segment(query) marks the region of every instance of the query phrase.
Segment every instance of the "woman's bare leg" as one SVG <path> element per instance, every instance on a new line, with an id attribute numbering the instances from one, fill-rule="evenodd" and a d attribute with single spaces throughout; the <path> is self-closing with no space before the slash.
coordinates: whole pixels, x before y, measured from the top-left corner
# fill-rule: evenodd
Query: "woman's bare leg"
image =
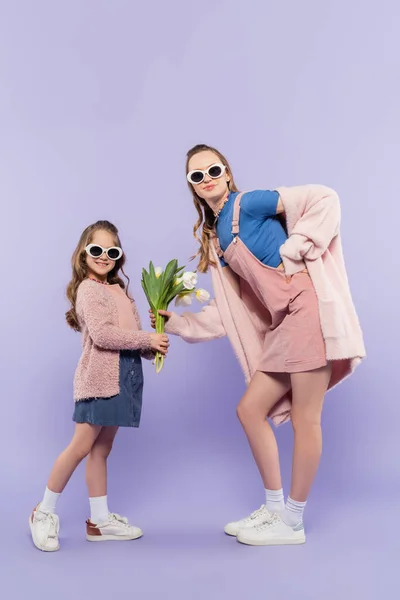
<path id="1" fill-rule="evenodd" d="M 257 371 L 254 375 L 237 409 L 237 414 L 246 434 L 256 463 L 266 489 L 279 490 L 282 486 L 277 443 L 272 429 L 266 418 L 273 406 L 287 393 L 291 386 L 289 374 L 269 374 Z"/>
<path id="2" fill-rule="evenodd" d="M 291 489 L 289 497 L 301 503 L 306 501 L 318 468 L 322 451 L 321 417 L 324 397 L 328 387 L 331 375 L 331 364 L 314 371 L 292 374 L 291 377 L 293 399 L 292 410 L 292 423 L 294 431 L 294 446 Z"/>

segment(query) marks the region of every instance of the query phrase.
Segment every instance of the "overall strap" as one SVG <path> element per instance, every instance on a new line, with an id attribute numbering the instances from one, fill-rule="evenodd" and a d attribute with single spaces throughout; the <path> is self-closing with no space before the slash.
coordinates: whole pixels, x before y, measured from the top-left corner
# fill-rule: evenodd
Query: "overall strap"
<path id="1" fill-rule="evenodd" d="M 212 233 L 211 234 L 212 241 L 214 245 L 217 255 L 219 258 L 223 258 L 223 252 L 220 246 L 217 234 L 215 228 L 214 228 Z"/>
<path id="2" fill-rule="evenodd" d="M 244 193 L 245 192 L 240 192 L 237 196 L 234 203 L 233 215 L 232 224 L 232 228 L 231 232 L 233 236 L 235 236 L 239 234 L 239 223 L 240 209 L 240 205 L 241 199 Z"/>

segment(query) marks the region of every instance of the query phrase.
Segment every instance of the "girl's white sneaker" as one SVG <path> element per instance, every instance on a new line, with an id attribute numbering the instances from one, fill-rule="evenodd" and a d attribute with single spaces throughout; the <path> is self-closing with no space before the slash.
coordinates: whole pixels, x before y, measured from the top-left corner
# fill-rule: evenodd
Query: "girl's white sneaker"
<path id="1" fill-rule="evenodd" d="M 86 521 L 86 539 L 91 542 L 112 541 L 116 541 L 133 540 L 142 537 L 143 533 L 139 528 L 129 524 L 128 519 L 115 513 L 110 513 L 107 523 L 94 524 L 89 520 Z"/>
<path id="2" fill-rule="evenodd" d="M 58 517 L 56 514 L 43 512 L 40 509 L 40 504 L 38 504 L 31 514 L 29 520 L 29 524 L 34 545 L 40 550 L 46 552 L 53 552 L 59 550 L 60 546 L 58 537 L 60 526 Z"/>

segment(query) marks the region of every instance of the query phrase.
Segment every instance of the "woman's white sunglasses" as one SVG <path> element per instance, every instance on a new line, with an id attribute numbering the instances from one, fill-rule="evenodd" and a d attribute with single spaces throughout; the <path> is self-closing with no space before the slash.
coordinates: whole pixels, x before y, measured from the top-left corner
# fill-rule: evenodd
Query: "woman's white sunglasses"
<path id="1" fill-rule="evenodd" d="M 223 175 L 226 170 L 226 166 L 220 163 L 216 163 L 212 165 L 206 170 L 204 171 L 198 169 L 190 171 L 187 175 L 187 179 L 191 184 L 196 185 L 201 184 L 204 180 L 207 174 L 211 179 L 215 179 L 219 178 Z"/>

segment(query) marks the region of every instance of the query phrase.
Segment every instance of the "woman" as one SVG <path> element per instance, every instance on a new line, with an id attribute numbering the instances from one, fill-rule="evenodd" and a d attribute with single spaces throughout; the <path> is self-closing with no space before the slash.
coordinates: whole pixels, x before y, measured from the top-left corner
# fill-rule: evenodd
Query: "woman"
<path id="1" fill-rule="evenodd" d="M 265 487 L 266 503 L 248 517 L 228 524 L 224 531 L 243 543 L 253 545 L 296 544 L 305 543 L 303 512 L 319 464 L 322 446 L 321 415 L 325 393 L 354 371 L 365 354 L 362 334 L 352 300 L 343 260 L 340 233 L 340 208 L 338 196 L 333 190 L 318 184 L 239 194 L 228 161 L 218 150 L 199 144 L 188 152 L 186 170 L 188 182 L 199 217 L 194 229 L 195 236 L 200 242 L 199 272 L 211 270 L 215 299 L 198 314 L 186 313 L 180 316 L 172 312 L 159 311 L 166 317 L 166 332 L 177 335 L 189 342 L 200 342 L 228 335 L 245 375 L 248 387 L 238 406 L 237 413 L 245 432 Z M 294 432 L 294 453 L 290 495 L 284 504 L 277 445 L 273 431 L 266 417 L 279 424 L 291 419 Z"/>

